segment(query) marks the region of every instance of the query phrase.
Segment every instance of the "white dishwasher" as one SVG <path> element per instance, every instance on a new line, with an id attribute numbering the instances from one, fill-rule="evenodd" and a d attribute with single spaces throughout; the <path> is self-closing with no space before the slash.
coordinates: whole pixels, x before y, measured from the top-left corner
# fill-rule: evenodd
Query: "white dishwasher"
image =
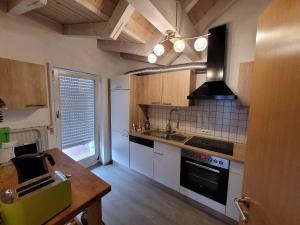
<path id="1" fill-rule="evenodd" d="M 153 161 L 154 147 L 153 149 L 154 144 L 153 141 L 137 137 L 131 136 L 129 137 L 130 143 L 130 168 L 142 174 L 151 178 L 153 178 Z"/>

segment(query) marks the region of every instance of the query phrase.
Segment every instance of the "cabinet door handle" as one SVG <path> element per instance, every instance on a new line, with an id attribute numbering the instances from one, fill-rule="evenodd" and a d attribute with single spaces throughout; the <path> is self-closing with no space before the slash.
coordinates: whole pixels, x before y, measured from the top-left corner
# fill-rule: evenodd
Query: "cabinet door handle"
<path id="1" fill-rule="evenodd" d="M 31 107 L 44 107 L 47 105 L 45 104 L 29 104 L 27 105 L 24 106 L 28 108 Z"/>
<path id="2" fill-rule="evenodd" d="M 164 103 L 162 104 L 164 105 L 172 105 L 172 103 L 166 103 L 168 102 Z"/>
<path id="3" fill-rule="evenodd" d="M 160 104 L 160 102 L 152 102 L 152 104 Z"/>
<path id="4" fill-rule="evenodd" d="M 242 204 L 247 208 L 251 207 L 250 206 L 250 202 L 249 198 L 245 197 L 241 197 L 243 198 L 236 198 L 235 197 L 234 202 L 238 210 L 240 215 L 243 222 L 246 223 L 248 222 L 248 213 L 245 209 L 244 211 L 240 205 L 241 204 Z"/>

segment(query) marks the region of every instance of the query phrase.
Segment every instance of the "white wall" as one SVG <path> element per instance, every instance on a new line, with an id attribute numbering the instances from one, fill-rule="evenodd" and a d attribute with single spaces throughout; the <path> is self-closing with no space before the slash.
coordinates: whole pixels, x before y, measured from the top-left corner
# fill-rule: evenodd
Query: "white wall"
<path id="1" fill-rule="evenodd" d="M 66 68 L 100 75 L 101 77 L 103 86 L 102 91 L 103 99 L 101 107 L 103 110 L 101 114 L 102 120 L 107 121 L 108 117 L 108 105 L 107 78 L 117 75 L 132 69 L 136 69 L 140 67 L 145 67 L 145 64 L 121 59 L 118 54 L 113 54 L 105 52 L 97 48 L 96 40 L 92 39 L 70 37 L 61 34 L 61 26 L 53 22 L 35 14 L 27 16 L 13 16 L 0 11 L 0 57 L 7 58 L 29 62 L 43 64 L 49 62 L 50 66 Z M 15 129 L 47 125 L 49 124 L 49 109 L 41 109 L 37 110 L 26 110 L 10 112 L 5 112 L 5 122 L 0 124 L 0 127 L 7 126 Z M 102 129 L 102 140 L 103 148 L 109 149 L 108 142 L 109 144 L 108 125 L 106 124 Z M 57 147 L 54 136 L 49 135 L 49 143 L 50 147 Z"/>
<path id="2" fill-rule="evenodd" d="M 211 28 L 220 25 L 224 24 L 228 24 L 228 31 L 227 54 L 226 77 L 226 83 L 233 91 L 237 92 L 238 79 L 239 69 L 239 65 L 241 62 L 254 61 L 255 53 L 257 22 L 259 16 L 271 0 L 239 0 L 234 4 L 209 27 Z M 181 55 L 173 64 L 178 64 L 182 63 L 189 62 L 185 55 Z M 202 74 L 197 76 L 197 86 L 201 85 L 205 80 L 206 74 Z M 205 51 L 202 55 L 201 61 L 207 62 L 207 52 Z M 196 24 L 196 28 L 200 33 L 201 29 L 200 24 Z M 207 33 L 208 31 L 203 32 Z"/>
<path id="3" fill-rule="evenodd" d="M 216 20 L 209 28 L 224 24 L 228 24 L 227 56 L 226 79 L 227 84 L 233 91 L 237 91 L 239 68 L 239 64 L 243 62 L 249 61 L 253 61 L 255 57 L 256 34 L 257 28 L 257 21 L 259 16 L 271 0 L 238 0 L 231 8 Z M 204 52 L 202 61 L 206 61 L 206 54 Z M 195 27 L 200 31 L 200 27 Z"/>

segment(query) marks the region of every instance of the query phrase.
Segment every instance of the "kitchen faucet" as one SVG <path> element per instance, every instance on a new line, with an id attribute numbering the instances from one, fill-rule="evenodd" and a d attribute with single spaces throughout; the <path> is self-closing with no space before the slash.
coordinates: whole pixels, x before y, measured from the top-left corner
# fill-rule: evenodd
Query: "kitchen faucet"
<path id="1" fill-rule="evenodd" d="M 179 126 L 179 113 L 178 109 L 174 108 L 172 109 L 171 109 L 169 113 L 169 117 L 168 122 L 166 126 L 166 131 L 170 133 L 172 133 L 172 128 L 171 124 L 172 116 L 173 112 L 177 112 L 177 125 L 176 127 L 178 130 Z"/>

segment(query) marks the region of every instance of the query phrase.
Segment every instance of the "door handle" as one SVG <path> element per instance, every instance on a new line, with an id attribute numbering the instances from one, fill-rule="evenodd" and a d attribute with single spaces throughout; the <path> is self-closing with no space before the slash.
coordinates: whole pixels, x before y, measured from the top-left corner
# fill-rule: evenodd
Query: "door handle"
<path id="1" fill-rule="evenodd" d="M 209 168 L 209 167 L 194 163 L 189 161 L 185 161 L 187 164 L 195 166 L 209 171 L 214 172 L 219 174 L 220 172 L 221 171 L 211 168 Z"/>
<path id="2" fill-rule="evenodd" d="M 247 208 L 251 207 L 250 206 L 250 199 L 247 197 L 244 197 L 240 198 L 236 198 L 235 197 L 234 202 L 238 210 L 242 220 L 244 223 L 248 223 L 248 212 L 241 207 L 241 204 Z"/>
<path id="3" fill-rule="evenodd" d="M 163 156 L 165 154 L 161 153 L 155 151 L 154 153 L 158 155 Z"/>

